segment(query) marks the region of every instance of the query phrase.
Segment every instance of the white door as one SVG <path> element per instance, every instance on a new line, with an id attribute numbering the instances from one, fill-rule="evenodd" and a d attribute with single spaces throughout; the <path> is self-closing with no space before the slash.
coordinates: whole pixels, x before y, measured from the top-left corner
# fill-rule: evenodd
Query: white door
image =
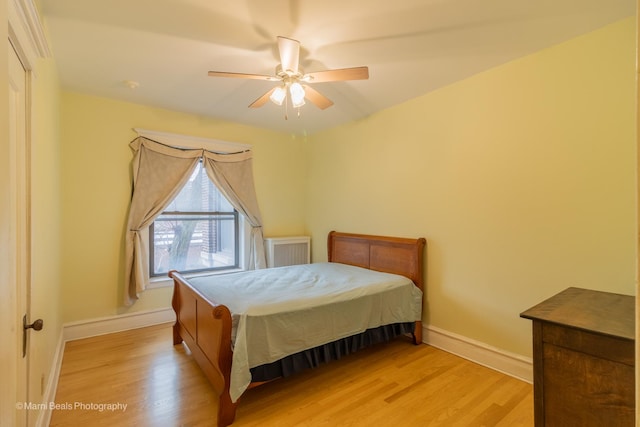
<path id="1" fill-rule="evenodd" d="M 14 360 L 9 362 L 15 367 L 14 377 L 9 383 L 14 385 L 15 400 L 15 426 L 27 426 L 29 411 L 24 405 L 28 405 L 28 339 L 23 344 L 23 315 L 28 315 L 30 283 L 30 155 L 27 132 L 28 119 L 27 104 L 27 74 L 12 46 L 9 46 L 9 97 L 8 194 L 2 194 L 2 201 L 7 211 L 2 214 L 8 218 L 1 233 L 8 233 L 8 284 L 10 297 L 8 302 L 13 316 L 12 335 L 9 347 Z"/>

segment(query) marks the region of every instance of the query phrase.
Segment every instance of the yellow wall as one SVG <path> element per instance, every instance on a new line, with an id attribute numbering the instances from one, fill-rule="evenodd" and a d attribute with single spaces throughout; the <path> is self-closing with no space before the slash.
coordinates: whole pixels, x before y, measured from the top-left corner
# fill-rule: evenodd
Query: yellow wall
<path id="1" fill-rule="evenodd" d="M 305 141 L 291 138 L 289 135 L 202 117 L 70 92 L 63 92 L 61 106 L 62 150 L 61 154 L 62 170 L 62 275 L 64 279 L 63 302 L 65 322 L 97 318 L 126 312 L 170 307 L 171 288 L 147 290 L 131 308 L 125 309 L 121 304 L 124 273 L 124 234 L 131 191 L 130 162 L 133 154 L 127 144 L 136 136 L 133 127 L 252 144 L 254 151 L 254 178 L 266 236 L 295 235 L 304 233 L 304 182 L 301 178 L 305 172 L 304 157 Z"/>
<path id="2" fill-rule="evenodd" d="M 518 313 L 571 285 L 634 295 L 636 226 L 635 215 L 636 148 L 635 134 L 635 22 L 632 18 L 488 71 L 354 123 L 314 135 L 309 146 L 308 227 L 313 237 L 314 262 L 326 259 L 324 235 L 331 230 L 428 238 L 426 320 L 428 324 L 519 354 L 530 355 L 531 325 Z"/>

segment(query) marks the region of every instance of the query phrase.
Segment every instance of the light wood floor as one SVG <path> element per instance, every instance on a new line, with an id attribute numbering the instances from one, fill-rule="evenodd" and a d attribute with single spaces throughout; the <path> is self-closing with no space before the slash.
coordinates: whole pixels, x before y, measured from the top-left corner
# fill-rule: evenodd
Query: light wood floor
<path id="1" fill-rule="evenodd" d="M 533 426 L 533 401 L 531 385 L 426 345 L 415 346 L 402 338 L 393 342 L 376 346 L 315 369 L 247 391 L 240 401 L 234 426 L 376 426 L 380 425 L 419 426 Z M 157 326 L 66 343 L 56 399 L 57 409 L 53 411 L 51 426 L 216 426 L 216 399 L 209 384 L 184 345 L 172 346 L 171 326 Z"/>

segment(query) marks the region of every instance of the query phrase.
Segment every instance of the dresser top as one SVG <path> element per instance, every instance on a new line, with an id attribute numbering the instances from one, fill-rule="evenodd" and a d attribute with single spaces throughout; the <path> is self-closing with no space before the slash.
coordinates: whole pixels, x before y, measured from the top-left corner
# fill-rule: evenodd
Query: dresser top
<path id="1" fill-rule="evenodd" d="M 536 320 L 554 323 L 575 328 L 631 340 L 635 339 L 635 297 L 631 296 L 571 287 L 521 313 L 521 317 Z"/>

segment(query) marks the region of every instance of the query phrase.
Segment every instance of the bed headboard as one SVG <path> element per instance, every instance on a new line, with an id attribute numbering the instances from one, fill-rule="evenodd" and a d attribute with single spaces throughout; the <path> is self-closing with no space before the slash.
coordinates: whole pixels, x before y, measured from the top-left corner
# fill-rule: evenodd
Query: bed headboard
<path id="1" fill-rule="evenodd" d="M 421 238 L 416 239 L 344 233 L 331 231 L 328 236 L 328 261 L 353 265 L 378 271 L 403 275 L 409 278 L 423 291 L 423 252 L 427 239 Z"/>

